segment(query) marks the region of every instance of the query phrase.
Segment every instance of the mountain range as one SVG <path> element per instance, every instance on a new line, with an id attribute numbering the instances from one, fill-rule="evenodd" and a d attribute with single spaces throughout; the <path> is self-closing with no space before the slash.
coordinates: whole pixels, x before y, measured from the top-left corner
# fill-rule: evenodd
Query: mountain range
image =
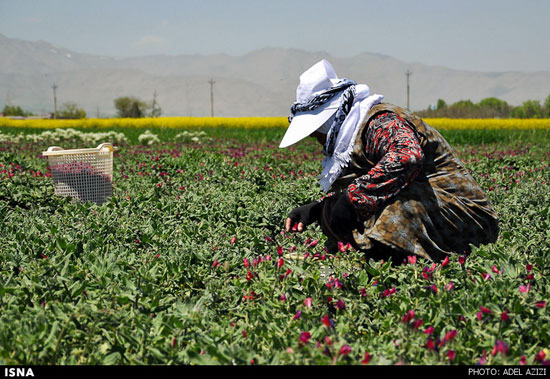
<path id="1" fill-rule="evenodd" d="M 46 113 L 54 110 L 54 85 L 58 108 L 64 103 L 73 102 L 85 109 L 89 117 L 106 117 L 115 115 L 114 99 L 123 96 L 134 96 L 150 103 L 155 96 L 164 116 L 211 116 L 211 88 L 213 92 L 214 115 L 224 117 L 271 116 L 287 116 L 302 72 L 315 63 L 324 58 L 332 63 L 339 77 L 346 77 L 368 85 L 373 93 L 383 94 L 386 101 L 403 106 L 407 104 L 407 79 L 405 73 L 410 70 L 410 110 L 424 109 L 442 99 L 449 103 L 468 99 L 475 102 L 488 97 L 496 97 L 516 106 L 527 100 L 542 100 L 550 94 L 550 71 L 528 72 L 484 72 L 464 71 L 414 62 L 404 62 L 386 55 L 366 53 L 344 58 L 332 56 L 324 52 L 311 52 L 294 49 L 266 47 L 241 56 L 223 54 L 207 55 L 165 55 L 119 58 L 78 53 L 43 41 L 25 41 L 0 35 L 0 108 L 5 104 L 21 106 L 24 110 L 36 113 Z"/>

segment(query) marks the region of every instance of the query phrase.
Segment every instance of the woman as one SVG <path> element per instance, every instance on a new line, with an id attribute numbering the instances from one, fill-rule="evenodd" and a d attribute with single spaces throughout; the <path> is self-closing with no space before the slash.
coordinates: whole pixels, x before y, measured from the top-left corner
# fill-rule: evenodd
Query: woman
<path id="1" fill-rule="evenodd" d="M 498 218 L 488 198 L 439 132 L 410 112 L 395 105 L 381 103 L 383 96 L 370 93 L 368 86 L 345 79 L 339 79 L 328 61 L 322 60 L 303 73 L 297 91 L 297 101 L 291 105 L 290 125 L 280 145 L 282 149 L 308 136 L 315 137 L 323 146 L 324 159 L 320 183 L 327 195 L 316 201 L 293 209 L 286 219 L 285 230 L 303 231 L 307 225 L 318 222 L 327 237 L 327 247 L 332 250 L 338 242 L 348 243 L 375 259 L 392 257 L 399 261 L 414 254 L 437 262 L 452 253 L 468 253 L 471 246 L 495 242 L 498 234 Z"/>

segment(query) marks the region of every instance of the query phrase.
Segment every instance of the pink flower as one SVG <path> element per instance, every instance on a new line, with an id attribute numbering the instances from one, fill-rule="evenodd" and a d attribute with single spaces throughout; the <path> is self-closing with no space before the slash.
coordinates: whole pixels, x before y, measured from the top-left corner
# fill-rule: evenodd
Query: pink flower
<path id="1" fill-rule="evenodd" d="M 312 335 L 308 332 L 303 332 L 300 334 L 299 341 L 301 344 L 305 344 L 309 343 L 311 336 Z"/>
<path id="2" fill-rule="evenodd" d="M 459 256 L 458 258 L 458 262 L 462 265 L 464 265 L 466 261 L 466 256 Z"/>
<path id="3" fill-rule="evenodd" d="M 458 332 L 456 329 L 454 330 L 452 330 L 446 333 L 445 338 L 446 341 L 449 341 L 455 338 Z"/>
<path id="4" fill-rule="evenodd" d="M 408 262 L 410 264 L 416 264 L 417 261 L 417 257 L 415 256 L 407 256 Z"/>
<path id="5" fill-rule="evenodd" d="M 447 291 L 449 291 L 453 289 L 454 287 L 454 283 L 451 282 L 447 284 L 445 288 L 446 288 Z"/>
<path id="6" fill-rule="evenodd" d="M 446 266 L 449 262 L 449 258 L 448 256 L 446 257 L 445 258 L 441 264 L 443 267 Z"/>
<path id="7" fill-rule="evenodd" d="M 529 292 L 530 288 L 530 284 L 527 284 L 527 286 L 521 285 L 520 285 L 519 289 L 520 293 L 525 293 Z"/>
<path id="8" fill-rule="evenodd" d="M 282 267 L 284 263 L 284 259 L 283 258 L 279 258 L 278 262 L 277 263 L 277 268 L 278 268 Z"/>
<path id="9" fill-rule="evenodd" d="M 336 288 L 341 289 L 343 286 L 342 282 L 340 282 L 338 278 L 334 278 L 330 277 L 329 281 L 326 283 L 326 287 L 329 288 Z"/>
<path id="10" fill-rule="evenodd" d="M 310 244 L 309 242 L 309 247 L 313 247 L 317 246 L 318 242 L 318 240 L 317 239 L 313 240 Z"/>
<path id="11" fill-rule="evenodd" d="M 283 247 L 279 245 L 277 248 L 277 251 L 278 255 L 283 255 Z"/>
<path id="12" fill-rule="evenodd" d="M 293 316 L 293 320 L 296 320 L 300 318 L 302 314 L 302 311 L 300 310 Z"/>
<path id="13" fill-rule="evenodd" d="M 546 305 L 546 301 L 539 301 L 535 303 L 535 306 L 539 308 L 544 308 Z"/>
<path id="14" fill-rule="evenodd" d="M 527 271 L 530 272 L 531 271 L 533 266 L 531 264 L 527 264 L 526 267 Z"/>
<path id="15" fill-rule="evenodd" d="M 232 237 L 230 241 L 230 243 L 231 245 L 235 243 L 236 241 L 236 237 Z"/>
<path id="16" fill-rule="evenodd" d="M 480 358 L 478 362 L 480 364 L 478 365 L 483 365 L 487 363 L 487 354 L 486 350 L 483 350 L 483 354 L 481 358 Z"/>
<path id="17" fill-rule="evenodd" d="M 527 360 L 526 356 L 524 355 L 522 355 L 520 359 L 520 365 L 525 365 Z"/>
<path id="18" fill-rule="evenodd" d="M 246 330 L 243 330 L 242 333 L 243 337 L 246 338 L 247 338 L 247 334 Z"/>
<path id="19" fill-rule="evenodd" d="M 365 288 L 362 288 L 360 292 L 361 292 L 361 296 L 363 297 L 367 296 L 367 293 Z"/>
<path id="20" fill-rule="evenodd" d="M 331 321 L 328 315 L 325 314 L 322 318 L 321 320 L 324 325 L 329 328 L 331 327 Z"/>
<path id="21" fill-rule="evenodd" d="M 415 329 L 415 330 L 420 328 L 423 322 L 423 320 L 421 319 L 416 320 L 413 324 L 413 329 Z"/>
<path id="22" fill-rule="evenodd" d="M 370 361 L 372 357 L 368 352 L 365 352 L 364 355 L 364 357 L 362 361 L 360 362 L 363 364 L 369 364 Z"/>
<path id="23" fill-rule="evenodd" d="M 494 356 L 498 353 L 500 353 L 506 355 L 508 354 L 508 350 L 509 348 L 507 344 L 500 340 L 497 340 L 495 345 L 492 351 L 492 355 Z"/>
<path id="24" fill-rule="evenodd" d="M 434 341 L 430 338 L 429 338 L 425 346 L 426 348 L 430 350 L 434 350 L 435 349 L 435 345 Z"/>
<path id="25" fill-rule="evenodd" d="M 245 268 L 249 268 L 250 264 L 248 259 L 246 258 L 244 258 L 243 261 Z"/>
<path id="26" fill-rule="evenodd" d="M 488 280 L 491 279 L 491 275 L 488 273 L 483 273 L 481 274 L 484 280 Z"/>
<path id="27" fill-rule="evenodd" d="M 338 309 L 342 310 L 346 309 L 346 307 L 345 303 L 340 299 L 336 302 L 335 307 Z"/>
<path id="28" fill-rule="evenodd" d="M 348 355 L 352 350 L 350 346 L 346 344 L 340 348 L 338 355 Z"/>
<path id="29" fill-rule="evenodd" d="M 307 307 L 311 307 L 312 305 L 312 299 L 313 298 L 309 297 L 305 299 L 304 302 L 305 306 Z"/>
<path id="30" fill-rule="evenodd" d="M 507 321 L 509 320 L 509 316 L 507 312 L 505 311 L 501 313 L 501 320 L 503 321 Z"/>
<path id="31" fill-rule="evenodd" d="M 546 357 L 546 353 L 543 351 L 539 351 L 541 352 L 537 353 L 534 360 L 537 362 L 543 362 Z"/>
<path id="32" fill-rule="evenodd" d="M 433 326 L 429 326 L 429 327 L 425 329 L 424 333 L 429 335 L 433 334 L 434 330 L 434 327 Z"/>
<path id="33" fill-rule="evenodd" d="M 494 264 L 492 267 L 492 272 L 498 274 L 500 274 L 500 272 L 496 266 Z"/>
<path id="34" fill-rule="evenodd" d="M 487 314 L 491 314 L 492 312 L 493 311 L 485 307 L 481 306 L 479 307 L 481 312 Z"/>
<path id="35" fill-rule="evenodd" d="M 402 321 L 403 323 L 407 323 L 412 320 L 414 319 L 415 314 L 414 310 L 410 310 L 404 315 L 403 316 Z"/>
<path id="36" fill-rule="evenodd" d="M 325 345 L 329 345 L 328 346 L 332 345 L 333 342 L 332 341 L 330 338 L 331 337 L 326 336 L 323 341 Z"/>
<path id="37" fill-rule="evenodd" d="M 338 249 L 340 252 L 344 252 L 348 251 L 351 247 L 351 244 L 349 243 L 345 244 L 345 245 L 341 242 L 339 240 L 338 245 Z"/>
<path id="38" fill-rule="evenodd" d="M 450 350 L 447 352 L 447 356 L 450 361 L 453 361 L 456 356 L 456 354 L 454 350 Z"/>

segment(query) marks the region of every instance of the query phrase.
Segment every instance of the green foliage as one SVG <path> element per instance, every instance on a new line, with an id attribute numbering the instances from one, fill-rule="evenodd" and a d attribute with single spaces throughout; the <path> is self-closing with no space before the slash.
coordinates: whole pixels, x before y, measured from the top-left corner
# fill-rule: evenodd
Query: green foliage
<path id="1" fill-rule="evenodd" d="M 534 100 L 529 100 L 524 102 L 522 106 L 514 108 L 512 111 L 512 117 L 523 118 L 542 118 L 544 113 L 545 113 L 539 102 Z"/>
<path id="2" fill-rule="evenodd" d="M 114 100 L 114 104 L 117 111 L 117 116 L 124 118 L 132 118 L 155 117 L 160 117 L 162 113 L 162 109 L 158 104 L 155 98 L 151 103 L 147 103 L 135 97 L 120 97 Z"/>
<path id="3" fill-rule="evenodd" d="M 322 155 L 316 142 L 308 140 L 286 150 L 277 147 L 284 131 L 209 130 L 200 143 L 188 138 L 176 143 L 173 138 L 183 130 L 158 130 L 153 130 L 162 142 L 147 146 L 137 144 L 138 135 L 128 135 L 129 145 L 121 142 L 114 161 L 113 198 L 101 205 L 77 202 L 55 196 L 47 160 L 38 155 L 48 147 L 39 142 L 2 143 L 0 161 L 0 301 L 0 362 L 7 364 L 290 364 L 359 364 L 370 360 L 370 364 L 447 364 L 452 363 L 472 365 L 484 360 L 489 364 L 519 364 L 525 355 L 526 364 L 540 364 L 540 353 L 550 346 L 549 294 L 550 175 L 548 138 L 518 139 L 497 134 L 490 144 L 462 137 L 463 132 L 446 132 L 459 157 L 485 190 L 500 216 L 500 239 L 494 244 L 475 248 L 463 263 L 454 255 L 447 264 L 435 264 L 419 259 L 413 264 L 365 261 L 360 252 L 349 250 L 331 256 L 323 250 L 324 236 L 316 225 L 301 234 L 281 234 L 285 217 L 292 208 L 321 196 L 317 182 Z M 292 250 L 306 258 L 299 260 L 285 256 Z M 70 139 L 61 145 L 71 147 Z"/>
<path id="4" fill-rule="evenodd" d="M 32 115 L 33 114 L 29 112 L 25 112 L 20 106 L 17 106 L 5 105 L 2 111 L 3 114 L 7 116 L 23 116 L 23 117 Z"/>
<path id="5" fill-rule="evenodd" d="M 75 103 L 71 102 L 67 102 L 69 103 L 64 103 L 58 112 L 57 117 L 63 119 L 82 119 L 86 118 L 86 113 L 84 109 L 80 107 Z"/>
<path id="6" fill-rule="evenodd" d="M 493 97 L 483 99 L 478 103 L 474 103 L 470 100 L 462 100 L 449 105 L 442 99 L 438 99 L 437 104 L 434 108 L 428 108 L 427 110 L 415 112 L 421 117 L 475 118 L 539 118 L 550 117 L 550 94 L 541 105 L 539 101 L 535 100 L 530 100 L 526 101 L 520 106 L 511 106 L 506 101 Z"/>
<path id="7" fill-rule="evenodd" d="M 447 106 L 446 102 L 442 99 L 438 99 L 436 107 L 436 110 L 440 110 L 446 107 Z"/>
<path id="8" fill-rule="evenodd" d="M 114 104 L 117 111 L 117 116 L 123 118 L 141 118 L 146 116 L 147 104 L 139 99 L 135 97 L 119 97 L 114 100 Z"/>

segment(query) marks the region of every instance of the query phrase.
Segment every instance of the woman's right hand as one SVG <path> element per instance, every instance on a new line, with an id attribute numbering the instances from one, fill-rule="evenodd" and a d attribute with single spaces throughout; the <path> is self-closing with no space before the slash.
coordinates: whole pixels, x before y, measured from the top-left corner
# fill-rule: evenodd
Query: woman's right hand
<path id="1" fill-rule="evenodd" d="M 316 201 L 296 208 L 291 211 L 288 216 L 285 222 L 285 232 L 294 231 L 303 232 L 307 226 L 315 222 L 320 220 L 322 208 L 322 202 Z"/>

